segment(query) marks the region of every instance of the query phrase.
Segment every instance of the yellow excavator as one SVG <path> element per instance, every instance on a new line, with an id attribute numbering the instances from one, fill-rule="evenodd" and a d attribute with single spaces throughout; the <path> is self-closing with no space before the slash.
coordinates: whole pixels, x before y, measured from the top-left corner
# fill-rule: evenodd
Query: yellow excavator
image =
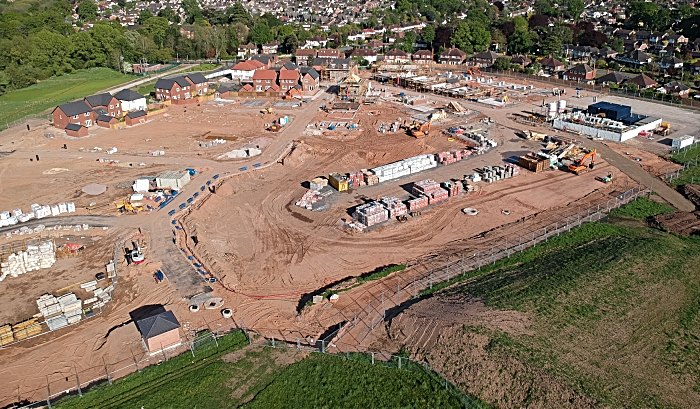
<path id="1" fill-rule="evenodd" d="M 137 213 L 141 211 L 142 207 L 138 206 L 134 206 L 129 200 L 124 200 L 122 201 L 117 203 L 116 206 L 120 213 Z"/>
<path id="2" fill-rule="evenodd" d="M 595 162 L 596 153 L 598 152 L 594 148 L 593 150 L 584 155 L 582 159 L 570 165 L 569 166 L 569 170 L 577 175 L 588 171 L 589 170 L 594 168 Z M 588 158 L 592 159 L 590 165 L 586 166 L 585 163 Z"/>
<path id="3" fill-rule="evenodd" d="M 261 113 L 264 114 L 273 114 L 274 112 L 272 108 L 264 108 L 266 109 L 262 109 Z"/>
<path id="4" fill-rule="evenodd" d="M 432 120 L 424 123 L 417 129 L 412 130 L 411 135 L 417 138 L 419 138 L 424 137 L 429 135 Z"/>

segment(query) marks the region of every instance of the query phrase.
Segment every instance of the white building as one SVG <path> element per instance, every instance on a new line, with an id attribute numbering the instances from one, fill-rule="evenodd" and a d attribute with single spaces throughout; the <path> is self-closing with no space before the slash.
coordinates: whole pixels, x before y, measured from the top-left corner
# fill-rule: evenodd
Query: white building
<path id="1" fill-rule="evenodd" d="M 146 97 L 140 94 L 129 89 L 125 89 L 120 91 L 113 96 L 120 101 L 122 108 L 122 112 L 125 113 L 134 111 L 145 110 L 147 109 L 147 104 Z"/>

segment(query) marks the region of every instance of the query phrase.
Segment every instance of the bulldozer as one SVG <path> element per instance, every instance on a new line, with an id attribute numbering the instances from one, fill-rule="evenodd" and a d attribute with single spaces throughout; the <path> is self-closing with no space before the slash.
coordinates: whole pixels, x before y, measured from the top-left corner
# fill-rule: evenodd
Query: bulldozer
<path id="1" fill-rule="evenodd" d="M 594 168 L 597 151 L 595 148 L 582 157 L 580 160 L 570 165 L 569 166 L 569 170 L 577 175 L 584 173 Z M 591 161 L 590 165 L 586 166 L 585 163 L 590 157 Z"/>
<path id="2" fill-rule="evenodd" d="M 266 109 L 262 109 L 261 113 L 264 114 L 273 114 L 274 112 L 272 108 L 264 108 Z"/>
<path id="3" fill-rule="evenodd" d="M 429 122 L 426 122 L 421 125 L 417 129 L 413 129 L 411 132 L 412 136 L 419 138 L 424 137 L 429 135 L 429 133 L 432 121 L 427 121 Z"/>

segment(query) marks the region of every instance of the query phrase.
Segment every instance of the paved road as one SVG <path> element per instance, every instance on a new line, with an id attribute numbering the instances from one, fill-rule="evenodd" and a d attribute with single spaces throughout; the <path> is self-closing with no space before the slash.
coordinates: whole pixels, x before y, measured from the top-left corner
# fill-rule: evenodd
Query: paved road
<path id="1" fill-rule="evenodd" d="M 614 166 L 637 182 L 647 186 L 652 186 L 654 191 L 660 196 L 677 209 L 681 211 L 690 212 L 695 210 L 695 205 L 689 201 L 678 192 L 647 172 L 634 162 L 622 155 L 614 151 L 609 147 L 603 143 L 598 141 L 587 141 L 586 144 L 596 149 L 607 162 Z"/>

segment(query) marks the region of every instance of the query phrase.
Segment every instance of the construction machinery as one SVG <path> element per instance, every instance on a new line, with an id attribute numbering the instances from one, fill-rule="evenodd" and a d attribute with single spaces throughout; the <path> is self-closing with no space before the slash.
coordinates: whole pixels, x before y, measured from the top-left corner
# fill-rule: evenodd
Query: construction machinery
<path id="1" fill-rule="evenodd" d="M 264 114 L 273 114 L 274 112 L 272 108 L 271 107 L 269 108 L 262 109 L 261 113 Z"/>
<path id="2" fill-rule="evenodd" d="M 483 75 L 481 71 L 478 68 L 474 67 L 475 68 L 468 69 L 466 73 L 468 75 L 477 74 L 478 72 L 478 75 Z"/>
<path id="3" fill-rule="evenodd" d="M 412 130 L 411 135 L 417 138 L 419 138 L 424 137 L 429 135 L 430 130 L 432 121 L 429 121 L 424 123 L 417 129 Z"/>
<path id="4" fill-rule="evenodd" d="M 116 206 L 120 213 L 137 213 L 141 211 L 143 207 L 139 206 L 135 206 L 128 200 L 124 200 L 122 201 L 117 203 Z"/>
<path id="5" fill-rule="evenodd" d="M 603 183 L 611 183 L 613 179 L 613 174 L 611 173 L 609 173 L 606 177 L 602 178 Z"/>
<path id="6" fill-rule="evenodd" d="M 569 170 L 577 175 L 579 175 L 589 170 L 594 168 L 596 153 L 597 155 L 597 150 L 593 149 L 582 157 L 580 160 L 570 165 L 569 166 Z M 590 157 L 591 163 L 587 167 L 585 164 Z"/>
<path id="7" fill-rule="evenodd" d="M 297 88 L 291 88 L 285 95 L 284 99 L 291 99 L 297 95 L 296 97 L 301 100 L 303 97 L 301 92 L 302 91 Z"/>
<path id="8" fill-rule="evenodd" d="M 138 241 L 132 241 L 132 243 L 133 249 L 130 251 L 129 256 L 133 264 L 140 264 L 144 262 L 145 261 L 145 257 L 142 252 L 139 245 Z"/>
<path id="9" fill-rule="evenodd" d="M 654 130 L 654 133 L 658 135 L 667 136 L 670 132 L 670 124 L 665 122 L 662 122 L 660 126 Z"/>

